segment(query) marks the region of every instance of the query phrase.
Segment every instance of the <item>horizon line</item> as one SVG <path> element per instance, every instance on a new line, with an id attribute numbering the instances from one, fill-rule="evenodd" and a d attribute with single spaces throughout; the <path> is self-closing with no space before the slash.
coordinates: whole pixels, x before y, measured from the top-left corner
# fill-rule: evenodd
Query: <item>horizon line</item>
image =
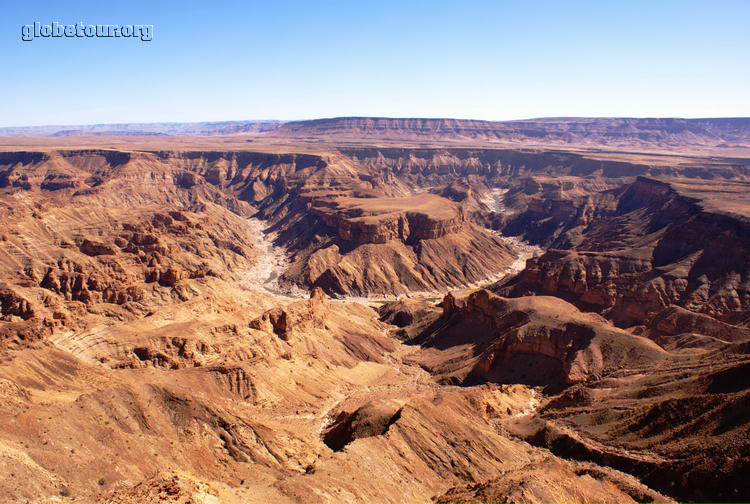
<path id="1" fill-rule="evenodd" d="M 179 121 L 112 122 L 67 124 L 16 125 L 0 126 L 0 131 L 12 129 L 73 128 L 110 126 L 155 125 L 188 125 L 211 124 L 252 123 L 279 123 L 283 124 L 346 119 L 375 119 L 398 120 L 444 120 L 467 121 L 490 123 L 499 123 L 533 121 L 550 120 L 610 119 L 647 120 L 683 120 L 690 121 L 711 120 L 746 119 L 750 120 L 750 116 L 723 116 L 701 117 L 661 116 L 544 116 L 517 119 L 501 119 L 495 120 L 452 117 L 412 117 L 354 115 L 350 116 L 337 116 L 300 119 L 235 119 L 213 120 Z"/>

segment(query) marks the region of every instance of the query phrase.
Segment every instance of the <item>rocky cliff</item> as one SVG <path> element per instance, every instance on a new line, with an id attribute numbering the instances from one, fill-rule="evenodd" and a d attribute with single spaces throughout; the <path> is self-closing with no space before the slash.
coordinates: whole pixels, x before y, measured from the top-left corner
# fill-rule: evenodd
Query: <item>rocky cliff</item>
<path id="1" fill-rule="evenodd" d="M 606 179 L 632 178 L 639 176 L 710 178 L 725 179 L 750 178 L 750 163 L 745 159 L 723 158 L 703 159 L 643 155 L 637 156 L 569 152 L 539 149 L 467 148 L 405 148 L 341 147 L 340 152 L 354 160 L 365 169 L 378 174 L 386 180 L 390 178 L 405 179 L 420 185 L 449 183 L 457 176 L 479 175 L 491 181 L 507 177 L 522 177 L 540 175 L 587 177 L 600 177 Z"/>
<path id="2" fill-rule="evenodd" d="M 312 200 L 310 207 L 311 212 L 336 231 L 339 239 L 357 244 L 376 243 L 384 243 L 395 240 L 413 244 L 425 239 L 438 239 L 450 233 L 456 233 L 468 226 L 461 207 L 436 195 L 423 194 L 412 197 L 392 198 L 343 198 L 334 196 L 329 199 Z"/>
<path id="3" fill-rule="evenodd" d="M 750 250 L 750 230 L 747 217 L 739 213 L 747 194 L 748 186 L 742 183 L 723 184 L 693 181 L 663 182 L 643 177 L 622 190 L 610 193 L 600 200 L 607 204 L 586 214 L 583 202 L 559 218 L 561 230 L 556 228 L 551 244 L 577 250 L 550 250 L 542 256 L 529 261 L 526 270 L 509 284 L 497 288 L 505 295 L 552 294 L 607 315 L 621 325 L 634 325 L 650 319 L 672 304 L 716 317 L 746 309 L 749 302 L 747 257 Z"/>

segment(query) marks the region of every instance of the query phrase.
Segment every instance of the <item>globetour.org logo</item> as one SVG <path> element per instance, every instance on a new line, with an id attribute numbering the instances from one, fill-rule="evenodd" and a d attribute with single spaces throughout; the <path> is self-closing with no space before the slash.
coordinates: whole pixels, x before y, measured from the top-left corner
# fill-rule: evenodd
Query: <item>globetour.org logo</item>
<path id="1" fill-rule="evenodd" d="M 51 24 L 43 24 L 36 22 L 32 25 L 28 24 L 21 27 L 21 39 L 26 42 L 34 40 L 35 38 L 66 37 L 91 38 L 97 37 L 102 38 L 114 38 L 118 37 L 127 38 L 140 38 L 141 41 L 151 41 L 153 37 L 153 25 L 119 25 L 99 24 L 95 25 L 91 24 L 87 25 L 81 21 L 76 24 L 70 24 L 66 25 L 55 21 Z"/>

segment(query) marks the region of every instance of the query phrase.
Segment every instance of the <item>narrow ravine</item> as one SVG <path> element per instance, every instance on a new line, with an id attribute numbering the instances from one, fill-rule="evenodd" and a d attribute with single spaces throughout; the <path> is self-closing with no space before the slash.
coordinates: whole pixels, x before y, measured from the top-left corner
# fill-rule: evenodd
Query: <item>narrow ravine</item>
<path id="1" fill-rule="evenodd" d="M 486 206 L 492 211 L 496 213 L 501 213 L 505 212 L 504 195 L 510 190 L 506 188 L 494 188 L 488 193 L 478 200 L 478 201 Z"/>
<path id="2" fill-rule="evenodd" d="M 280 247 L 274 245 L 275 233 L 266 233 L 264 230 L 266 226 L 262 220 L 254 218 L 247 219 L 249 233 L 256 238 L 258 256 L 256 264 L 248 271 L 242 284 L 246 287 L 277 296 L 296 298 L 307 297 L 307 292 L 295 286 L 281 284 L 281 276 L 290 264 L 288 254 Z"/>

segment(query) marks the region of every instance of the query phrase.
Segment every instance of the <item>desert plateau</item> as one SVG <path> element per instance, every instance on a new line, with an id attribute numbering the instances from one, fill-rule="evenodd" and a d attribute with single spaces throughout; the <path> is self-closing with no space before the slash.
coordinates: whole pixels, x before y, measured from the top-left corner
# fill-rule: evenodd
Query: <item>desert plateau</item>
<path id="1" fill-rule="evenodd" d="M 589 138 L 595 147 L 578 145 L 496 146 L 474 122 L 344 119 L 282 125 L 270 131 L 191 136 L 4 136 L 0 153 L 2 306 L 0 329 L 0 493 L 4 502 L 200 503 L 479 502 L 662 502 L 742 499 L 750 494 L 750 178 L 750 122 L 697 121 L 713 134 L 695 142 L 684 123 L 667 130 L 653 129 L 670 121 L 649 121 L 647 138 L 619 130 L 623 120 L 611 120 L 610 146 L 600 141 L 601 120 Z M 747 157 L 722 155 L 722 127 L 744 148 Z M 586 137 L 591 121 L 569 121 L 568 128 Z"/>

